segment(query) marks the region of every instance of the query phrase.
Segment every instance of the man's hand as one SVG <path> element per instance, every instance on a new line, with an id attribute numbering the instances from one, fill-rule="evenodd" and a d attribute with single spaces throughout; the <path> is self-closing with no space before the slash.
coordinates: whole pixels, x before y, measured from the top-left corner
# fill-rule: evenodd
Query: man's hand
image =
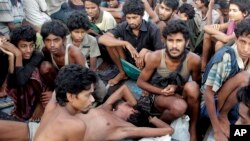
<path id="1" fill-rule="evenodd" d="M 228 141 L 228 139 L 225 134 L 222 133 L 224 132 L 216 132 L 215 131 L 214 136 L 215 141 Z"/>
<path id="2" fill-rule="evenodd" d="M 140 57 L 136 57 L 135 60 L 136 66 L 140 69 L 142 69 L 144 66 L 145 65 L 144 60 L 146 53 L 150 51 L 149 50 L 144 48 L 140 51 L 139 56 Z"/>
<path id="3" fill-rule="evenodd" d="M 52 91 L 47 91 L 42 93 L 41 94 L 41 102 L 43 107 L 45 108 L 48 103 L 50 100 L 52 96 L 53 91 L 52 93 Z"/>
<path id="4" fill-rule="evenodd" d="M 167 96 L 174 95 L 176 90 L 178 86 L 176 85 L 169 85 L 161 91 L 163 94 Z"/>
<path id="5" fill-rule="evenodd" d="M 139 56 L 139 55 L 136 49 L 128 42 L 127 41 L 124 47 L 128 49 L 133 59 L 134 58 L 135 60 L 135 58 Z"/>
<path id="6" fill-rule="evenodd" d="M 17 56 L 21 55 L 21 51 L 20 53 L 19 49 L 9 42 L 4 40 L 3 38 L 0 42 L 0 48 L 2 48 L 4 50 L 12 53 L 16 56 Z"/>

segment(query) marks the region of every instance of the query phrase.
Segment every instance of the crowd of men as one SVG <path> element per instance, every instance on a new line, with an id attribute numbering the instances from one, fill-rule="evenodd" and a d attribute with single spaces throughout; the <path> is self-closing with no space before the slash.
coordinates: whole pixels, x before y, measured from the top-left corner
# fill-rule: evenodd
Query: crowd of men
<path id="1" fill-rule="evenodd" d="M 171 136 L 176 130 L 170 126 L 171 123 L 184 115 L 188 115 L 190 119 L 188 129 L 191 141 L 198 141 L 203 139 L 205 133 L 200 132 L 207 118 L 213 130 L 213 141 L 229 141 L 230 125 L 239 124 L 250 125 L 250 30 L 250 0 L 244 0 L 87 0 L 38 0 L 34 1 L 22 0 L 5 0 L 0 2 L 0 105 L 6 98 L 10 98 L 13 104 L 11 112 L 0 112 L 11 117 L 12 120 L 0 119 L 0 140 L 6 141 L 10 140 L 59 141 L 65 140 L 74 141 L 102 141 L 106 140 L 139 139 L 145 137 Z M 131 89 L 123 83 L 130 79 L 141 91 L 138 99 Z M 107 79 L 101 73 L 111 71 L 113 77 Z M 116 91 L 110 92 L 111 87 Z"/>

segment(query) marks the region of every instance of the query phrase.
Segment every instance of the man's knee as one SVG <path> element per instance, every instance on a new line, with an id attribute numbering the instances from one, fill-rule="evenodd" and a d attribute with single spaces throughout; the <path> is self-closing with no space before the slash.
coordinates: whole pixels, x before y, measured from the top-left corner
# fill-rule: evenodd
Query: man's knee
<path id="1" fill-rule="evenodd" d="M 190 98 L 193 99 L 198 99 L 200 94 L 199 89 L 199 85 L 194 81 L 189 81 L 191 82 L 187 82 L 184 86 L 183 93 L 184 91 L 184 97 Z"/>
<path id="2" fill-rule="evenodd" d="M 241 81 L 238 83 L 240 87 L 247 86 L 249 83 L 250 74 L 246 71 L 243 71 L 239 73 L 234 77 L 236 77 L 238 78 L 236 79 Z"/>
<path id="3" fill-rule="evenodd" d="M 40 74 L 45 74 L 50 72 L 51 70 L 52 68 L 53 70 L 53 65 L 51 63 L 47 61 L 43 61 L 40 66 L 39 69 Z"/>
<path id="4" fill-rule="evenodd" d="M 170 104 L 172 105 L 170 109 L 171 114 L 176 117 L 180 117 L 181 116 L 186 112 L 187 108 L 187 103 L 182 99 L 178 99 L 172 102 L 174 103 Z"/>

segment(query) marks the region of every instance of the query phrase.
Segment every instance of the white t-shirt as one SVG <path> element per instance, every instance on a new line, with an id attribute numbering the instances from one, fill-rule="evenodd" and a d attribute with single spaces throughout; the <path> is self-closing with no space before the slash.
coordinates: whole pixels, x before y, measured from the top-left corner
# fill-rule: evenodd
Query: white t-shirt
<path id="1" fill-rule="evenodd" d="M 45 1 L 46 0 L 23 0 L 23 4 L 24 10 L 26 16 L 26 20 L 32 24 L 36 26 L 40 26 L 39 27 L 45 22 L 51 20 L 51 18 L 44 12 L 47 11 L 47 5 Z"/>
<path id="2" fill-rule="evenodd" d="M 113 29 L 117 24 L 114 18 L 110 13 L 106 11 L 102 11 L 103 13 L 103 17 L 100 17 L 95 24 L 96 24 L 97 27 L 101 30 L 105 32 L 109 30 L 109 29 Z"/>
<path id="3" fill-rule="evenodd" d="M 49 15 L 50 15 L 60 10 L 61 6 L 64 2 L 69 1 L 67 0 L 45 0 L 47 4 L 48 8 L 48 10 L 47 10 Z"/>

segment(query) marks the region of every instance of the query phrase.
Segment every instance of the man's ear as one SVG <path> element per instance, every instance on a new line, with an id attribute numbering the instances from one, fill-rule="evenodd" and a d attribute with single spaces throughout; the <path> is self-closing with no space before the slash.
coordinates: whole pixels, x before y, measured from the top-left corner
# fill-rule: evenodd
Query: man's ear
<path id="1" fill-rule="evenodd" d="M 243 16 L 246 17 L 247 17 L 249 13 L 247 12 L 249 11 L 245 11 L 244 13 L 243 11 Z"/>
<path id="2" fill-rule="evenodd" d="M 70 102 L 72 102 L 74 98 L 74 95 L 70 93 L 67 93 L 66 96 L 67 96 L 67 100 Z"/>

